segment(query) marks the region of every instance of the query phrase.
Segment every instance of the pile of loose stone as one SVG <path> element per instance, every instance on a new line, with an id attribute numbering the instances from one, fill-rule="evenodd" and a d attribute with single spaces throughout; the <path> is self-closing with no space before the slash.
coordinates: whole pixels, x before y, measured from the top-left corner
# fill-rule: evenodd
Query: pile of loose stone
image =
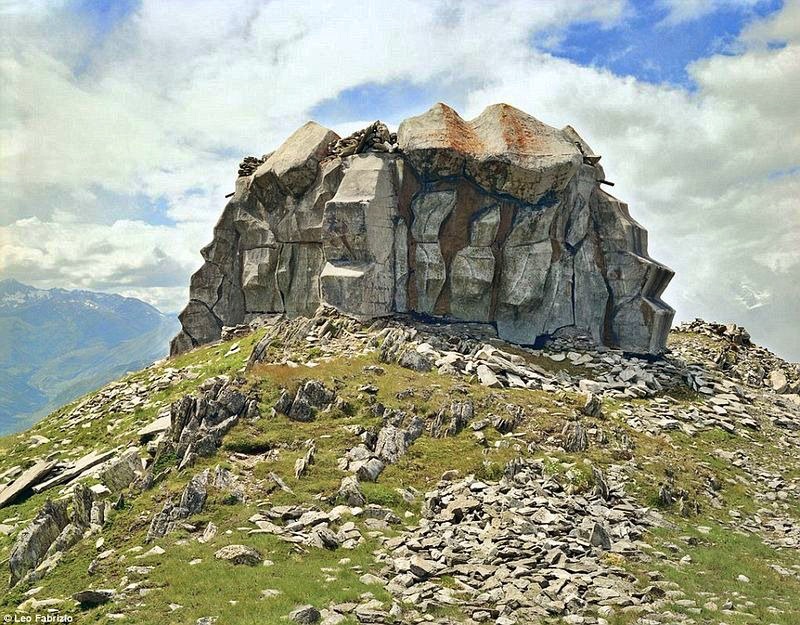
<path id="1" fill-rule="evenodd" d="M 516 461 L 508 465 L 505 478 L 500 483 L 486 483 L 471 476 L 456 482 L 446 482 L 425 495 L 424 518 L 417 527 L 385 543 L 383 574 L 389 579 L 387 587 L 416 618 L 410 622 L 424 622 L 423 615 L 436 606 L 459 606 L 474 622 L 511 623 L 538 623 L 540 618 L 573 615 L 571 623 L 598 623 L 589 613 L 609 614 L 616 609 L 653 612 L 666 593 L 664 585 L 656 579 L 642 587 L 630 573 L 614 565 L 609 553 L 633 559 L 642 556 L 640 539 L 650 525 L 663 523 L 659 515 L 637 506 L 614 492 L 568 495 L 557 481 L 546 476 L 542 462 Z M 456 582 L 444 584 L 444 577 Z"/>
<path id="2" fill-rule="evenodd" d="M 190 368 L 180 369 L 168 367 L 162 369 L 156 368 L 157 363 L 148 369 L 142 379 L 116 381 L 102 388 L 85 399 L 58 419 L 60 431 L 66 434 L 73 429 L 90 427 L 94 421 L 105 418 L 110 414 L 129 415 L 139 410 L 153 406 L 153 395 L 187 379 L 196 379 L 198 374 Z M 112 422 L 109 426 L 112 430 L 118 422 Z"/>
<path id="3" fill-rule="evenodd" d="M 682 324 L 677 328 L 677 332 L 690 332 L 712 338 L 716 346 L 715 350 L 701 343 L 693 343 L 686 351 L 686 355 L 697 359 L 713 361 L 726 376 L 738 379 L 751 386 L 758 387 L 764 386 L 779 394 L 796 395 L 800 392 L 800 364 L 786 362 L 765 348 L 752 343 L 750 335 L 745 329 L 734 324 L 723 324 L 707 322 L 699 319 Z"/>
<path id="4" fill-rule="evenodd" d="M 382 361 L 401 365 L 422 372 L 436 370 L 442 374 L 474 376 L 485 386 L 552 390 L 599 390 L 632 398 L 650 397 L 672 386 L 683 384 L 681 366 L 667 361 L 653 361 L 627 356 L 620 351 L 601 348 L 574 351 L 567 342 L 560 340 L 541 350 L 518 347 L 513 354 L 494 346 L 498 342 L 495 329 L 491 325 L 459 323 L 432 325 L 405 318 L 380 319 L 366 325 L 338 313 L 329 306 L 321 306 L 314 317 L 289 319 L 273 316 L 266 334 L 253 350 L 248 366 L 260 363 L 297 365 L 314 363 L 297 363 L 297 353 L 303 347 L 314 346 L 324 355 L 314 360 L 351 355 L 378 350 Z M 528 359 L 537 356 L 547 356 L 555 362 L 565 362 L 577 367 L 585 367 L 588 378 L 580 388 L 581 378 L 576 378 L 565 371 L 554 373 L 532 363 Z"/>
<path id="5" fill-rule="evenodd" d="M 393 363 L 421 372 L 436 371 L 441 374 L 474 378 L 487 387 L 579 392 L 616 400 L 622 405 L 617 414 L 636 430 L 655 434 L 679 430 L 691 436 L 699 431 L 718 427 L 730 433 L 760 429 L 764 418 L 785 429 L 800 429 L 800 396 L 791 392 L 794 382 L 781 383 L 782 376 L 795 381 L 797 366 L 777 359 L 761 348 L 747 345 L 742 337 L 747 336 L 741 328 L 729 332 L 733 338 L 723 338 L 724 345 L 741 345 L 742 362 L 763 361 L 775 368 L 765 379 L 778 385 L 763 386 L 761 377 L 755 387 L 746 381 L 753 376 L 733 377 L 716 363 L 720 349 L 700 348 L 697 341 L 678 345 L 662 359 L 642 358 L 575 339 L 557 339 L 539 349 L 506 346 L 498 342 L 493 328 L 484 324 L 427 324 L 408 319 L 377 320 L 366 327 L 324 305 L 314 317 L 289 320 L 273 318 L 269 329 L 252 354 L 249 365 L 261 362 L 312 367 L 320 360 L 377 351 L 382 362 Z M 298 353 L 311 345 L 324 355 L 305 362 L 298 362 Z M 693 396 L 692 401 L 682 401 L 670 395 L 674 391 Z M 551 360 L 555 366 L 546 368 L 535 363 L 536 358 Z M 633 400 L 649 398 L 647 405 Z"/>
<path id="6" fill-rule="evenodd" d="M 800 549 L 800 525 L 790 514 L 792 503 L 800 498 L 800 478 L 787 476 L 787 472 L 796 474 L 799 464 L 792 467 L 768 457 L 754 458 L 742 450 L 728 451 L 721 449 L 715 449 L 713 454 L 717 460 L 730 464 L 742 473 L 738 478 L 739 482 L 747 486 L 752 492 L 752 498 L 762 506 L 751 516 L 745 517 L 735 509 L 729 509 L 724 518 L 735 531 L 743 529 L 760 535 L 764 541 L 779 548 Z M 794 575 L 800 578 L 800 571 L 794 571 Z M 776 444 L 781 445 L 787 442 L 779 440 Z M 712 506 L 716 503 L 712 496 Z M 717 508 L 723 508 L 720 502 Z"/>
<path id="7" fill-rule="evenodd" d="M 371 151 L 391 153 L 399 150 L 397 143 L 397 134 L 390 132 L 386 125 L 378 120 L 374 122 L 369 126 L 353 133 L 347 137 L 335 140 L 328 145 L 326 158 L 343 157 Z"/>
<path id="8" fill-rule="evenodd" d="M 680 369 L 669 362 L 653 362 L 633 357 L 627 357 L 621 352 L 602 348 L 589 351 L 561 351 L 559 342 L 550 347 L 540 350 L 517 347 L 514 353 L 501 349 L 492 343 L 469 335 L 447 335 L 447 327 L 436 333 L 413 326 L 398 326 L 394 324 L 376 334 L 373 342 L 380 345 L 380 358 L 386 362 L 396 362 L 403 366 L 417 370 L 474 376 L 485 386 L 496 388 L 521 388 L 550 391 L 565 390 L 607 392 L 611 395 L 634 398 L 650 397 L 680 382 Z M 557 363 L 566 362 L 575 367 L 584 367 L 589 378 L 575 378 L 564 370 L 554 373 L 530 362 L 530 357 L 544 356 Z"/>
<path id="9" fill-rule="evenodd" d="M 240 163 L 238 169 L 238 176 L 241 177 L 252 175 L 260 165 L 266 161 L 268 155 L 265 155 L 260 158 L 252 156 L 246 156 Z"/>
<path id="10" fill-rule="evenodd" d="M 677 331 L 682 332 L 689 332 L 717 338 L 723 338 L 734 344 L 741 345 L 752 345 L 750 333 L 744 328 L 733 323 L 727 324 L 712 322 L 707 322 L 701 319 L 697 318 L 690 322 L 685 322 L 678 326 Z"/>
<path id="11" fill-rule="evenodd" d="M 553 392 L 560 390 L 590 394 L 618 401 L 622 406 L 616 413 L 636 430 L 653 434 L 678 430 L 692 436 L 699 431 L 718 427 L 730 433 L 761 428 L 763 419 L 789 430 L 800 429 L 800 404 L 792 394 L 775 395 L 774 389 L 754 388 L 729 377 L 715 365 L 710 354 L 704 360 L 678 351 L 660 360 L 648 360 L 603 348 L 574 350 L 560 339 L 539 350 L 516 348 L 512 354 L 483 339 L 433 333 L 429 330 L 419 331 L 413 327 L 388 327 L 377 333 L 374 344 L 380 344 L 380 359 L 422 371 L 436 370 L 443 374 L 475 376 L 484 386 L 537 389 Z M 564 370 L 554 373 L 530 362 L 530 357 L 545 357 L 556 363 L 569 363 L 571 373 Z M 670 391 L 695 394 L 692 401 L 681 401 L 670 395 Z M 650 398 L 646 404 L 634 400 Z"/>
<path id="12" fill-rule="evenodd" d="M 297 505 L 275 506 L 254 515 L 248 520 L 257 527 L 248 531 L 249 534 L 272 534 L 289 543 L 311 547 L 330 549 L 353 549 L 364 542 L 364 538 L 353 519 L 361 519 L 365 528 L 372 531 L 382 531 L 393 525 L 398 525 L 401 521 L 391 509 L 374 504 L 359 506 L 338 505 L 326 511 L 319 508 Z M 344 516 L 348 516 L 351 520 L 343 521 Z"/>
<path id="13" fill-rule="evenodd" d="M 778 427 L 791 433 L 800 430 L 800 365 L 782 360 L 764 348 L 751 344 L 747 331 L 738 326 L 717 324 L 696 320 L 678 327 L 678 332 L 692 332 L 714 338 L 711 344 L 699 341 L 678 342 L 671 351 L 669 358 L 686 363 L 684 373 L 690 388 L 699 394 L 696 410 L 689 414 L 675 414 L 690 423 L 690 427 L 717 426 L 733 434 L 738 424 L 750 429 L 759 429 L 763 421 L 768 421 Z"/>
<path id="14" fill-rule="evenodd" d="M 371 336 L 370 331 L 359 322 L 349 317 L 342 315 L 330 306 L 320 306 L 314 316 L 288 319 L 282 315 L 275 315 L 257 318 L 247 325 L 228 328 L 227 333 L 245 332 L 261 327 L 266 327 L 265 333 L 253 349 L 247 363 L 248 368 L 258 364 L 278 364 L 298 367 L 297 354 L 302 348 L 311 347 L 316 348 L 324 355 L 302 364 L 310 366 L 317 364 L 320 360 L 343 356 L 355 355 L 364 351 Z"/>
<path id="15" fill-rule="evenodd" d="M 512 463 L 500 484 L 470 478 L 443 482 L 425 497 L 425 519 L 408 531 L 385 541 L 379 534 L 401 521 L 390 509 L 367 504 L 360 482 L 377 480 L 386 466 L 399 460 L 424 432 L 433 437 L 453 436 L 470 427 L 477 438 L 489 424 L 509 437 L 522 416 L 502 413 L 475 420 L 476 407 L 464 396 L 428 418 L 385 407 L 377 399 L 377 379 L 389 367 L 373 365 L 364 368 L 364 384 L 359 390 L 372 415 L 383 418 L 380 428 L 344 425 L 360 441 L 338 461 L 345 473 L 331 510 L 308 506 L 270 506 L 264 502 L 243 532 L 273 534 L 298 548 L 353 549 L 369 535 L 384 541 L 382 578 L 411 622 L 432 622 L 427 612 L 434 606 L 459 606 L 469 622 L 536 623 L 542 617 L 563 616 L 569 623 L 602 623 L 603 615 L 620 609 L 642 612 L 640 623 L 658 622 L 655 615 L 664 597 L 674 598 L 674 591 L 656 575 L 643 587 L 614 563 L 617 557 L 645 558 L 640 538 L 650 525 L 663 522 L 656 513 L 636 507 L 598 472 L 594 472 L 595 492 L 577 495 L 546 474 L 540 462 Z M 380 361 L 423 372 L 433 371 L 491 387 L 584 394 L 582 410 L 557 438 L 564 449 L 577 451 L 616 433 L 608 418 L 622 419 L 635 430 L 663 436 L 677 431 L 691 436 L 704 429 L 720 428 L 745 440 L 768 427 L 783 455 L 779 461 L 755 456 L 758 446 L 747 451 L 715 450 L 716 459 L 729 463 L 762 507 L 752 516 L 726 509 L 717 484 L 709 483 L 710 504 L 730 517 L 730 527 L 756 532 L 778 548 L 800 548 L 800 534 L 790 503 L 800 495 L 800 480 L 790 477 L 786 459 L 800 447 L 799 368 L 752 344 L 744 329 L 697 321 L 680 328 L 712 340 L 676 340 L 663 360 L 642 358 L 561 338 L 537 350 L 500 343 L 491 327 L 479 324 L 425 324 L 411 318 L 378 320 L 366 325 L 322 306 L 315 316 L 288 320 L 280 316 L 254 320 L 252 325 L 225 329 L 230 339 L 267 325 L 247 365 L 274 364 L 310 368 L 324 360 L 377 352 Z M 176 453 L 170 471 L 217 452 L 225 433 L 242 418 L 258 418 L 257 402 L 237 381 L 221 376 L 204 381 L 196 395 L 187 395 L 163 410 L 158 420 L 139 431 L 142 439 L 157 436 L 147 448 L 155 458 L 142 459 L 138 447 L 76 453 L 58 463 L 46 457 L 27 471 L 15 466 L 0 477 L 9 483 L 39 492 L 58 486 L 71 507 L 49 502 L 18 536 L 12 554 L 12 575 L 33 580 L 51 570 L 71 545 L 100 528 L 118 493 L 130 485 L 145 489 L 160 480 L 153 472 L 161 454 Z M 84 427 L 110 412 L 129 414 L 152 403 L 154 394 L 194 375 L 192 368 L 156 370 L 133 381 L 112 383 L 59 419 L 63 430 Z M 196 528 L 191 518 L 203 509 L 210 488 L 219 490 L 237 501 L 245 501 L 245 484 L 220 467 L 194 475 L 177 501 L 168 500 L 150 521 L 149 541 L 181 528 L 191 532 L 203 543 L 214 538 L 216 527 Z M 306 379 L 295 392 L 282 394 L 274 410 L 298 421 L 312 421 L 321 410 L 349 411 L 346 400 L 319 380 Z M 350 609 L 363 622 L 385 622 L 399 612 L 366 600 Z M 295 477 L 301 478 L 315 462 L 316 444 L 310 439 L 295 466 Z M 279 476 L 271 473 L 257 488 L 290 490 Z M 252 553 L 242 546 L 218 557 L 254 561 Z M 79 482 L 92 475 L 102 482 L 88 488 Z M 31 447 L 50 441 L 33 436 Z M 88 603 L 102 598 L 92 595 L 80 596 Z M 798 576 L 798 572 L 776 569 L 782 575 Z M 104 566 L 99 556 L 90 569 Z M 614 399 L 612 411 L 603 401 Z M 403 493 L 412 501 L 418 493 Z M 341 606 L 332 612 L 349 613 Z"/>
<path id="16" fill-rule="evenodd" d="M 198 395 L 187 394 L 170 406 L 169 428 L 166 436 L 157 447 L 154 465 L 158 463 L 159 456 L 173 454 L 177 457 L 179 470 L 190 466 L 200 457 L 212 456 L 219 447 L 225 434 L 238 423 L 242 417 L 253 418 L 258 417 L 258 403 L 256 398 L 247 396 L 242 392 L 240 380 L 231 381 L 228 376 L 216 376 L 201 383 Z M 151 480 L 156 477 L 150 471 L 147 477 Z"/>

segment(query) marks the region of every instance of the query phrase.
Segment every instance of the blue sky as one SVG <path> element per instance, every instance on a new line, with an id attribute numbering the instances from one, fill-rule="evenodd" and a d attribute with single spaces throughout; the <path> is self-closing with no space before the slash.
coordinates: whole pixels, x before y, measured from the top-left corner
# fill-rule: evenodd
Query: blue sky
<path id="1" fill-rule="evenodd" d="M 381 115 L 385 118 L 401 119 L 419 112 L 421 103 L 433 102 L 442 97 L 441 85 L 418 85 L 408 81 L 402 81 L 389 85 L 370 82 L 345 89 L 335 96 L 322 101 L 312 108 L 310 112 L 311 116 L 324 124 L 333 125 L 345 123 L 354 119 L 367 120 Z M 448 102 L 452 102 L 452 106 L 458 107 L 460 103 L 449 97 Z"/>
<path id="2" fill-rule="evenodd" d="M 79 78 L 88 68 L 91 62 L 94 50 L 98 49 L 117 26 L 121 25 L 134 14 L 139 5 L 138 0 L 73 0 L 67 3 L 67 9 L 71 15 L 75 16 L 76 20 L 87 28 L 89 32 L 89 39 L 85 53 L 76 62 L 72 72 Z"/>
<path id="3" fill-rule="evenodd" d="M 582 65 L 607 69 L 621 76 L 632 76 L 644 82 L 670 84 L 690 90 L 697 88 L 686 70 L 692 62 L 716 54 L 737 54 L 736 39 L 747 24 L 775 13 L 783 7 L 783 0 L 759 0 L 753 4 L 723 3 L 695 19 L 670 20 L 670 6 L 650 0 L 633 0 L 626 8 L 623 18 L 610 24 L 595 20 L 579 21 L 532 34 L 530 46 Z M 377 116 L 400 119 L 419 111 L 420 106 L 439 98 L 445 99 L 457 109 L 463 104 L 458 98 L 462 92 L 457 85 L 436 84 L 415 84 L 409 80 L 387 85 L 373 82 L 363 83 L 343 90 L 334 97 L 323 100 L 310 110 L 312 117 L 330 125 L 342 124 L 355 119 L 371 119 Z M 76 75 L 82 73 L 91 62 L 92 54 L 117 27 L 124 25 L 140 6 L 139 0 L 73 0 L 69 10 L 90 28 L 93 41 L 75 68 Z"/>
<path id="4" fill-rule="evenodd" d="M 692 62 L 716 54 L 737 54 L 737 38 L 748 23 L 775 13 L 784 5 L 780 0 L 765 0 L 748 7 L 737 3 L 724 4 L 697 19 L 685 19 L 671 23 L 669 6 L 657 2 L 637 0 L 629 5 L 622 20 L 609 24 L 598 21 L 580 21 L 533 34 L 530 40 L 530 46 L 582 65 L 606 69 L 620 76 L 632 76 L 641 81 L 656 84 L 665 83 L 692 91 L 697 88 L 686 70 Z M 420 84 L 403 81 L 395 84 L 364 83 L 344 90 L 335 97 L 324 100 L 311 110 L 312 116 L 323 124 L 336 125 L 354 119 L 370 119 L 382 115 L 386 118 L 401 119 L 419 111 L 419 107 L 440 97 L 457 109 L 462 105 L 459 96 L 462 92 L 456 85 Z"/>
<path id="5" fill-rule="evenodd" d="M 309 118 L 345 133 L 377 118 L 394 125 L 442 100 L 469 119 L 494 102 L 507 102 L 554 126 L 573 125 L 602 157 L 614 190 L 649 231 L 651 255 L 675 269 L 676 277 L 664 296 L 684 319 L 698 316 L 755 326 L 754 336 L 800 359 L 796 312 L 800 306 L 800 193 L 800 123 L 795 109 L 800 93 L 800 0 L 536 0 L 453 2 L 363 0 L 302 2 L 298 0 L 0 0 L 0 77 L 9 88 L 0 90 L 0 277 L 14 277 L 38 286 L 111 290 L 145 299 L 166 311 L 178 311 L 186 301 L 189 279 L 234 183 L 237 164 L 243 155 L 267 153 Z"/>
<path id="6" fill-rule="evenodd" d="M 544 48 L 555 55 L 581 64 L 604 68 L 622 76 L 629 75 L 650 83 L 667 83 L 693 90 L 696 86 L 687 72 L 687 67 L 694 61 L 716 54 L 736 54 L 736 40 L 744 27 L 754 20 L 766 17 L 780 9 L 783 3 L 779 0 L 768 0 L 749 7 L 734 3 L 724 5 L 697 19 L 688 19 L 675 23 L 669 22 L 669 8 L 656 2 L 639 0 L 633 3 L 626 18 L 607 27 L 595 22 L 576 23 L 552 33 L 557 42 Z"/>
<path id="7" fill-rule="evenodd" d="M 91 24 L 97 36 L 102 37 L 111 31 L 117 25 L 122 22 L 134 12 L 140 4 L 137 0 L 76 0 L 71 4 L 70 11 L 79 16 L 86 16 L 87 22 Z"/>

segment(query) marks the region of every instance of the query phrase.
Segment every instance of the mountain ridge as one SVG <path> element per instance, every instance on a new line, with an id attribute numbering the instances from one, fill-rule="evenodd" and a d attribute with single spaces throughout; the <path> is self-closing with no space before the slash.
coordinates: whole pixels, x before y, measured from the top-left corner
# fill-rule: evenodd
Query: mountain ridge
<path id="1" fill-rule="evenodd" d="M 697 320 L 670 329 L 674 311 L 660 298 L 673 272 L 648 256 L 646 232 L 610 193 L 600 159 L 570 126 L 557 130 L 506 104 L 491 106 L 471 121 L 441 103 L 392 132 L 379 121 L 344 138 L 310 121 L 271 154 L 243 159 L 235 188 L 194 276 L 170 357 L 122 377 L 59 408 L 28 431 L 0 438 L 0 561 L 9 575 L 0 581 L 0 613 L 41 613 L 93 623 L 371 625 L 796 625 L 800 620 L 800 367 L 755 344 L 744 327 Z M 136 303 L 101 299 L 51 304 L 45 294 L 8 283 L 7 306 L 42 311 L 78 306 L 92 314 L 125 312 Z M 44 388 L 63 388 L 61 368 L 103 349 L 85 344 L 30 381 Z M 134 323 L 112 318 L 106 331 L 119 339 Z M 59 320 L 60 338 L 71 339 L 79 325 Z M 21 316 L 13 330 L 32 325 Z M 142 323 L 156 314 L 143 308 Z"/>
<path id="2" fill-rule="evenodd" d="M 42 289 L 11 279 L 0 280 L 0 370 L 4 375 L 0 385 L 0 433 L 22 427 L 68 401 L 119 376 L 129 370 L 135 370 L 165 355 L 170 331 L 176 326 L 174 318 L 135 298 L 83 290 Z"/>

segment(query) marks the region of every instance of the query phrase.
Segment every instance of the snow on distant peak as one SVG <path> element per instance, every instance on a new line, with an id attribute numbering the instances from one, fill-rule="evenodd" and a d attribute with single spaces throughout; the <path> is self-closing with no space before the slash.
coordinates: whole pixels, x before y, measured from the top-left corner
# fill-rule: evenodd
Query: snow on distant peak
<path id="1" fill-rule="evenodd" d="M 49 292 L 26 285 L 12 279 L 0 280 L 0 308 L 17 308 L 29 304 L 33 302 L 40 301 L 49 297 Z"/>

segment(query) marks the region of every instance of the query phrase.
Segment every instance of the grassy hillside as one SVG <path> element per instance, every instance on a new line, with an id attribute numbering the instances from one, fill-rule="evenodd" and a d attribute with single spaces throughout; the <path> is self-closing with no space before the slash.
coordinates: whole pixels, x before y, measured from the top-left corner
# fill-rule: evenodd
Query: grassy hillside
<path id="1" fill-rule="evenodd" d="M 586 398 L 567 381 L 600 379 L 599 369 L 549 357 L 554 353 L 516 350 L 525 362 L 564 382 L 559 389 L 488 388 L 474 376 L 412 370 L 380 359 L 380 339 L 342 352 L 335 343 L 274 338 L 266 361 L 244 370 L 250 352 L 266 330 L 239 339 L 199 349 L 164 364 L 127 376 L 118 388 L 133 388 L 147 400 L 135 406 L 114 403 L 117 391 L 89 397 L 59 409 L 29 431 L 0 439 L 0 474 L 38 458 L 75 459 L 90 451 L 140 444 L 136 432 L 183 395 L 195 392 L 203 381 L 215 375 L 244 376 L 244 387 L 258 398 L 261 417 L 243 418 L 225 437 L 220 450 L 179 471 L 174 458 L 164 460 L 155 483 L 139 494 L 129 493 L 100 529 L 65 552 L 56 569 L 39 580 L 11 588 L 0 579 L 0 612 L 72 614 L 81 623 L 127 622 L 193 624 L 212 616 L 220 623 L 280 623 L 299 604 L 340 610 L 322 615 L 332 622 L 419 622 L 418 606 L 402 604 L 387 585 L 386 553 L 423 518 L 426 492 L 443 486 L 442 475 L 451 470 L 491 485 L 501 479 L 509 462 L 521 458 L 542 466 L 544 483 L 557 484 L 564 499 L 587 497 L 598 487 L 595 469 L 607 476 L 621 499 L 651 511 L 664 522 L 649 528 L 631 556 L 616 552 L 598 553 L 599 563 L 629 573 L 637 586 L 656 597 L 644 606 L 587 607 L 579 618 L 557 613 L 541 617 L 542 623 L 705 623 L 794 625 L 800 622 L 800 499 L 800 459 L 798 430 L 783 426 L 774 413 L 800 425 L 795 408 L 768 390 L 754 391 L 746 414 L 757 426 L 706 427 L 708 396 L 687 386 L 666 388 L 646 398 L 604 394 L 601 416 L 579 416 L 588 437 L 587 449 L 566 452 L 564 432 L 580 413 Z M 475 405 L 471 424 L 512 412 L 518 416 L 512 432 L 466 427 L 455 435 L 434 439 L 427 430 L 396 463 L 388 465 L 375 483 L 361 482 L 367 503 L 392 509 L 400 522 L 382 524 L 366 518 L 359 508 L 346 507 L 338 524 L 352 521 L 365 540 L 354 549 L 325 549 L 286 541 L 271 533 L 254 533 L 253 518 L 282 506 L 300 506 L 329 512 L 343 501 L 336 495 L 345 472 L 337 460 L 361 442 L 360 430 L 377 431 L 385 424 L 380 411 L 408 411 L 430 423 L 454 401 L 467 398 Z M 241 498 L 213 492 L 202 510 L 177 531 L 146 544 L 151 519 L 169 497 L 178 497 L 192 476 L 217 465 L 231 470 L 242 490 Z M 337 404 L 306 423 L 271 412 L 283 389 L 294 390 L 311 377 L 336 390 Z M 46 499 L 68 495 L 70 488 L 57 487 L 0 510 L 0 560 L 5 566 L 16 538 Z M 672 359 L 695 357 L 693 363 L 720 374 L 712 360 L 728 346 L 721 340 L 686 332 L 671 335 Z M 213 557 L 222 546 L 239 543 L 258 549 L 264 562 L 255 567 L 236 566 Z M 426 607 L 426 623 L 474 623 L 478 611 L 447 604 Z M 81 609 L 70 597 L 87 588 L 116 589 L 115 600 L 95 608 Z M 295 478 L 295 463 L 305 455 L 313 440 L 317 457 L 304 474 Z M 460 582 L 446 575 L 434 582 L 457 596 Z M 697 420 L 674 425 L 662 419 L 697 412 Z M 210 523 L 218 529 L 208 542 L 198 540 Z M 373 621 L 364 607 L 372 601 L 382 616 Z"/>

